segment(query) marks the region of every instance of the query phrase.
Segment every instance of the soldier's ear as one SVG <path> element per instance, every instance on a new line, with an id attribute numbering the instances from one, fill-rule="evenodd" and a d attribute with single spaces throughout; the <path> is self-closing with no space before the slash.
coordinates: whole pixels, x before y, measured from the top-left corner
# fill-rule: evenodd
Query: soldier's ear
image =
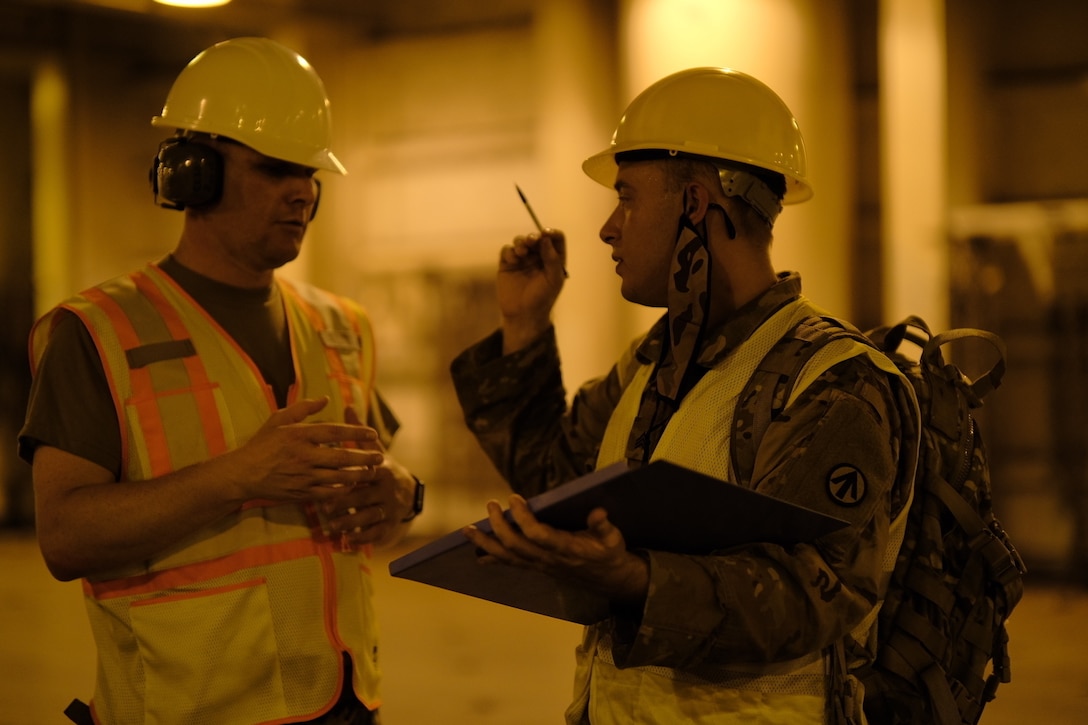
<path id="1" fill-rule="evenodd" d="M 691 182 L 686 185 L 683 194 L 683 213 L 693 225 L 698 224 L 702 221 L 705 216 L 710 201 L 710 197 L 706 187 L 696 182 Z"/>

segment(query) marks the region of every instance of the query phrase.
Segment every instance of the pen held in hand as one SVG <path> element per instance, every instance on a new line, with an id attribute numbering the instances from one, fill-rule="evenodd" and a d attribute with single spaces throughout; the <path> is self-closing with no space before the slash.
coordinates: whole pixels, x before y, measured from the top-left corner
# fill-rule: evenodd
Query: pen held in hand
<path id="1" fill-rule="evenodd" d="M 533 222 L 541 235 L 544 235 L 545 231 L 543 226 L 533 209 L 524 193 L 521 189 L 519 185 L 515 184 L 515 187 L 522 202 Z M 564 279 L 569 277 L 568 271 L 564 265 L 563 272 Z"/>

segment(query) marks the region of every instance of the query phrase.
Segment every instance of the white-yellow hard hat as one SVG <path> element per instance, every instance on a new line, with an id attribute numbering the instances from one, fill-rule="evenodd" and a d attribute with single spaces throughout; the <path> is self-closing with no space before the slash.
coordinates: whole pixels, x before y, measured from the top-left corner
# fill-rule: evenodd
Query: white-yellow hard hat
<path id="1" fill-rule="evenodd" d="M 223 41 L 203 51 L 191 60 L 176 78 L 160 115 L 153 117 L 151 125 L 226 136 L 270 157 L 306 166 L 345 174 L 346 170 L 330 149 L 332 136 L 330 106 L 323 83 L 308 61 L 296 52 L 268 38 L 245 37 Z"/>
<path id="2" fill-rule="evenodd" d="M 805 148 L 796 119 L 781 98 L 765 84 L 749 75 L 729 68 L 702 67 L 684 70 L 667 76 L 648 87 L 630 103 L 620 120 L 609 147 L 585 160 L 582 168 L 590 178 L 608 187 L 614 184 L 617 169 L 614 155 L 627 151 L 661 150 L 737 162 L 783 174 L 787 180 L 783 203 L 803 202 L 812 196 L 812 189 L 807 179 Z"/>

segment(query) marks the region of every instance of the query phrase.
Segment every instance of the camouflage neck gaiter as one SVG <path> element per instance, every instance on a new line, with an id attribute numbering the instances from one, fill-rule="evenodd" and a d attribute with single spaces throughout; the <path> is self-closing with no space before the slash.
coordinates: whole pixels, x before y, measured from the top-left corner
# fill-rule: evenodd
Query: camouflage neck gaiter
<path id="1" fill-rule="evenodd" d="M 630 467 L 648 463 L 665 427 L 686 393 L 703 372 L 694 362 L 702 345 L 710 306 L 710 254 L 705 221 L 698 230 L 685 215 L 681 217 L 671 265 L 666 332 L 659 359 L 642 395 L 639 408 L 628 441 L 627 456 Z M 725 218 L 729 238 L 735 238 L 735 230 L 728 216 L 720 206 L 713 204 L 709 207 L 721 212 Z"/>

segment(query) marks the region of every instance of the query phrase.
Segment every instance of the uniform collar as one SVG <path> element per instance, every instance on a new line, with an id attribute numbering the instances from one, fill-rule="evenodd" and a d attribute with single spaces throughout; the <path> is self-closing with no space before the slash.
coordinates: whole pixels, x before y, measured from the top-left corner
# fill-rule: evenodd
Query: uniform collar
<path id="1" fill-rule="evenodd" d="M 712 368 L 747 339 L 775 313 L 785 305 L 799 298 L 801 293 L 801 278 L 798 272 L 782 272 L 777 275 L 777 281 L 763 293 L 734 312 L 721 324 L 707 331 L 706 337 L 696 355 L 696 361 L 701 367 Z M 636 354 L 642 364 L 653 364 L 659 359 L 667 330 L 668 318 L 666 313 L 652 327 L 636 350 Z"/>

